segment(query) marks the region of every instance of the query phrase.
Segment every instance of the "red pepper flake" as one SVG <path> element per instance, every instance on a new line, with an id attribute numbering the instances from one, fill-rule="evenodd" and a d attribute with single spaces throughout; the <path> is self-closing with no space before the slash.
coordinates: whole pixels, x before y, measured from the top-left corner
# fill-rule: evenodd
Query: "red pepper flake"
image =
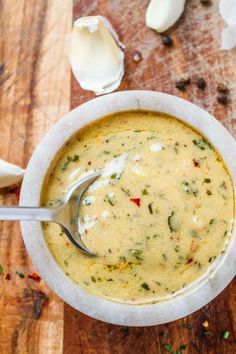
<path id="1" fill-rule="evenodd" d="M 10 273 L 7 273 L 5 277 L 6 280 L 10 280 L 11 278 Z"/>
<path id="2" fill-rule="evenodd" d="M 193 163 L 195 167 L 200 168 L 200 164 L 197 160 L 193 159 Z"/>
<path id="3" fill-rule="evenodd" d="M 187 259 L 185 264 L 187 264 L 185 265 L 189 264 L 193 262 L 193 258 L 188 258 L 190 259 Z"/>
<path id="4" fill-rule="evenodd" d="M 88 165 L 91 165 L 93 163 L 90 161 L 88 161 Z"/>
<path id="5" fill-rule="evenodd" d="M 41 277 L 36 273 L 31 273 L 33 274 L 29 274 L 28 277 L 29 278 L 34 280 L 38 282 L 42 281 L 41 280 Z"/>
<path id="6" fill-rule="evenodd" d="M 139 198 L 132 198 L 129 200 L 133 202 L 139 207 L 140 207 L 141 199 Z"/>

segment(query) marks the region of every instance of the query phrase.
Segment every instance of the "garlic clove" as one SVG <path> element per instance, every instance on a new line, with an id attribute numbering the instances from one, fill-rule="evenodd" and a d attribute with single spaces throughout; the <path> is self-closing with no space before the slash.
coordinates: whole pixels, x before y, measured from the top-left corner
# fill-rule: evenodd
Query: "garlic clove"
<path id="1" fill-rule="evenodd" d="M 184 11 L 186 0 L 151 0 L 147 9 L 146 16 L 146 26 L 155 30 L 160 33 L 161 33 L 167 30 L 175 24 L 181 16 Z"/>
<path id="2" fill-rule="evenodd" d="M 0 160 L 0 188 L 2 188 L 10 186 L 16 184 L 22 180 L 25 170 L 16 165 L 9 163 L 1 159 Z"/>
<path id="3" fill-rule="evenodd" d="M 222 31 L 221 35 L 221 39 L 222 47 L 220 47 L 224 50 L 230 50 L 236 47 L 236 24 L 231 24 Z"/>
<path id="4" fill-rule="evenodd" d="M 220 13 L 223 19 L 229 24 L 236 24 L 236 1 L 234 0 L 221 0 L 219 5 Z"/>
<path id="5" fill-rule="evenodd" d="M 124 54 L 122 50 L 123 46 L 120 42 L 117 34 L 107 19 L 101 16 L 92 16 L 88 17 L 82 17 L 75 21 L 72 33 L 70 53 L 70 59 L 73 73 L 82 88 L 86 90 L 94 91 L 96 95 L 100 95 L 114 91 L 119 86 L 124 73 Z"/>

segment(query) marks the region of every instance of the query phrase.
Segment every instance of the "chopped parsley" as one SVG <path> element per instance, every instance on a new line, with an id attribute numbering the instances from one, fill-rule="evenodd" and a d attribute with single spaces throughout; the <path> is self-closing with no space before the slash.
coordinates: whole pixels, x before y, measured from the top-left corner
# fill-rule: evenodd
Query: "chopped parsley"
<path id="1" fill-rule="evenodd" d="M 16 271 L 16 275 L 17 275 L 21 278 L 25 278 L 25 275 L 23 273 Z"/>
<path id="2" fill-rule="evenodd" d="M 3 266 L 0 264 L 0 275 L 3 274 L 4 270 Z"/>
<path id="3" fill-rule="evenodd" d="M 163 348 L 165 349 L 170 353 L 174 353 L 173 347 L 169 344 L 165 343 L 164 345 L 163 343 Z"/>
<path id="4" fill-rule="evenodd" d="M 212 145 L 205 139 L 204 138 L 200 139 L 196 140 L 197 139 L 192 140 L 193 144 L 201 150 L 204 150 L 208 148 L 208 149 L 212 149 Z"/>
<path id="5" fill-rule="evenodd" d="M 67 158 L 64 164 L 62 165 L 61 170 L 64 171 L 66 170 L 71 162 L 79 162 L 80 158 L 79 159 L 79 155 L 76 155 L 76 154 L 72 156 L 67 156 Z"/>
<path id="6" fill-rule="evenodd" d="M 121 189 L 126 195 L 130 197 L 131 195 L 129 190 L 123 187 L 121 187 Z"/>
<path id="7" fill-rule="evenodd" d="M 224 331 L 223 333 L 222 331 L 221 337 L 223 340 L 227 340 L 229 336 L 230 332 L 229 334 L 229 331 Z"/>
<path id="8" fill-rule="evenodd" d="M 146 188 L 145 187 L 142 191 L 142 195 L 149 195 L 149 194 Z"/>
<path id="9" fill-rule="evenodd" d="M 153 210 L 152 206 L 153 202 L 149 203 L 151 204 L 148 204 L 149 213 L 152 214 L 153 214 Z"/>
<path id="10" fill-rule="evenodd" d="M 177 348 L 177 351 L 174 351 L 173 347 L 171 347 L 173 346 L 167 343 L 165 343 L 164 345 L 163 343 L 163 348 L 170 353 L 177 354 L 182 354 L 182 351 L 186 349 L 187 347 L 187 345 L 181 344 L 178 350 Z"/>
<path id="11" fill-rule="evenodd" d="M 176 212 L 172 211 L 171 215 L 168 218 L 168 225 L 171 232 L 177 232 L 179 229 L 178 220 L 177 222 Z"/>
<path id="12" fill-rule="evenodd" d="M 196 184 L 195 180 L 190 180 L 192 181 L 186 181 L 182 182 L 182 187 L 183 191 L 187 194 L 194 195 L 196 197 L 198 193 L 199 192 L 197 187 Z"/>
<path id="13" fill-rule="evenodd" d="M 114 173 L 111 175 L 111 179 L 116 179 L 117 177 L 117 173 Z"/>
<path id="14" fill-rule="evenodd" d="M 106 201 L 112 206 L 116 205 L 115 204 L 115 203 L 112 198 L 113 197 L 111 197 L 108 195 L 106 195 L 106 197 L 105 201 Z"/>
<path id="15" fill-rule="evenodd" d="M 133 255 L 136 259 L 140 261 L 143 260 L 142 255 L 143 251 L 139 249 L 130 249 L 129 252 L 132 256 Z"/>

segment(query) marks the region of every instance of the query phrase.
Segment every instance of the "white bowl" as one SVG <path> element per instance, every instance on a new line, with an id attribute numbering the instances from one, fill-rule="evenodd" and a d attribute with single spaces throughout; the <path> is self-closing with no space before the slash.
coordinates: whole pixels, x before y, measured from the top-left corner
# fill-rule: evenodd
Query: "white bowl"
<path id="1" fill-rule="evenodd" d="M 224 289 L 236 274 L 236 232 L 234 227 L 232 237 L 224 254 L 217 260 L 209 271 L 181 294 L 173 296 L 167 300 L 153 304 L 139 305 L 133 305 L 117 303 L 101 298 L 96 297 L 80 287 L 64 274 L 53 258 L 46 245 L 40 223 L 36 222 L 22 222 L 21 227 L 25 245 L 34 264 L 51 289 L 67 303 L 76 309 L 92 317 L 109 323 L 130 326 L 147 326 L 161 324 L 175 320 L 190 314 L 207 304 Z M 236 142 L 226 129 L 210 114 L 193 104 L 177 97 L 161 93 L 149 91 L 125 91 L 111 94 L 94 99 L 82 105 L 65 115 L 46 135 L 36 149 L 28 165 L 21 190 L 20 205 L 25 206 L 39 206 L 41 190 L 44 177 L 56 153 L 71 136 L 86 124 L 104 116 L 115 112 L 140 109 L 161 112 L 174 116 L 194 127 L 211 141 L 223 158 L 233 179 L 234 186 L 236 179 Z"/>

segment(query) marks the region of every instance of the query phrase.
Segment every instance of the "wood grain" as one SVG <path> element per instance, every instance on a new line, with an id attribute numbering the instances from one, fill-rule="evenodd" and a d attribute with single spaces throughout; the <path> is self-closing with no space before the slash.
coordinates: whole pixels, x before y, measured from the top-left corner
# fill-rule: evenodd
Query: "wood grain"
<path id="1" fill-rule="evenodd" d="M 1 71 L 0 82 L 0 157 L 25 167 L 34 149 L 44 134 L 53 123 L 69 110 L 70 92 L 70 70 L 66 50 L 68 35 L 71 29 L 72 13 L 72 2 L 60 0 L 39 1 L 35 0 L 8 0 L 0 2 L 0 27 L 1 31 L 0 56 L 0 62 L 3 66 Z M 1 277 L 0 290 L 0 353 L 4 354 L 15 353 L 61 353 L 63 344 L 63 302 L 54 295 L 42 281 L 38 283 L 26 277 L 35 270 L 28 257 L 21 237 L 18 223 L 2 222 L 0 226 L 0 263 L 4 269 L 4 273 Z M 14 192 L 6 191 L 5 195 L 1 195 L 1 204 L 18 203 Z M 17 276 L 15 271 L 19 271 L 25 274 L 24 280 Z M 9 272 L 11 280 L 5 279 Z"/>
<path id="2" fill-rule="evenodd" d="M 188 0 L 185 14 L 170 34 L 174 41 L 174 48 L 169 48 L 162 46 L 161 37 L 153 31 L 145 27 L 144 18 L 148 0 L 131 0 L 127 1 L 115 0 L 108 1 L 86 0 L 76 0 L 74 4 L 74 19 L 83 16 L 99 14 L 108 17 L 125 45 L 126 63 L 126 73 L 119 90 L 130 89 L 145 89 L 161 91 L 177 95 L 189 100 L 204 108 L 217 117 L 232 133 L 236 136 L 236 50 L 225 52 L 220 50 L 220 31 L 225 25 L 219 16 L 218 1 L 213 1 L 213 7 L 203 7 L 198 0 Z M 176 351 L 180 344 L 186 344 L 187 348 L 184 353 L 230 354 L 236 352 L 236 281 L 234 280 L 220 296 L 196 313 L 186 318 L 169 324 L 147 328 L 129 328 L 104 324 L 79 313 L 65 304 L 64 327 L 64 353 L 68 354 L 73 352 L 90 354 L 127 353 L 143 354 L 168 353 L 163 347 L 163 343 L 170 343 Z M 81 90 L 73 78 L 72 83 L 71 108 L 73 108 L 95 96 L 91 93 Z M 229 107 L 222 106 L 216 101 L 217 93 L 216 88 L 219 82 L 225 83 L 230 89 L 232 102 Z M 190 76 L 193 84 L 188 87 L 186 92 L 180 93 L 175 87 L 175 81 L 184 76 Z M 199 75 L 207 79 L 207 87 L 206 91 L 200 91 L 194 83 Z M 204 330 L 202 323 L 206 318 L 209 322 L 209 330 L 212 334 L 208 337 L 204 336 Z M 133 54 L 136 49 L 142 54 L 142 61 L 138 63 L 133 62 Z M 230 336 L 227 341 L 223 341 L 220 336 L 223 330 L 230 330 Z"/>
<path id="3" fill-rule="evenodd" d="M 11 353 L 76 354 L 145 353 L 149 354 L 166 353 L 163 344 L 170 343 L 176 351 L 180 344 L 187 344 L 185 353 L 230 354 L 236 352 L 236 284 L 235 279 L 221 295 L 201 310 L 186 318 L 169 324 L 147 328 L 130 328 L 105 324 L 87 317 L 65 304 L 52 293 L 44 282 L 37 283 L 27 278 L 28 274 L 35 271 L 27 255 L 20 235 L 19 224 L 5 222 L 0 224 L 0 263 L 4 268 L 4 274 L 0 276 L 0 353 L 7 354 Z M 25 167 L 32 152 L 47 129 L 68 110 L 94 97 L 91 92 L 81 90 L 73 77 L 70 87 L 70 70 L 66 52 L 72 21 L 72 0 L 0 0 L 0 64 L 4 64 L 0 69 L 0 157 Z M 203 107 L 213 114 L 236 136 L 236 50 L 225 52 L 220 50 L 220 31 L 225 25 L 218 15 L 218 0 L 213 0 L 213 7 L 203 7 L 198 0 L 189 0 L 185 14 L 174 29 L 170 33 L 174 41 L 174 48 L 167 48 L 162 45 L 160 36 L 145 27 L 144 18 L 148 0 L 74 0 L 74 18 L 87 15 L 100 14 L 108 17 L 117 31 L 126 47 L 126 73 L 119 90 L 130 89 L 151 89 L 179 95 Z M 227 107 L 218 105 L 216 87 L 219 81 L 229 85 L 232 103 Z M 186 92 L 180 93 L 175 87 L 175 81 L 185 75 L 191 76 L 193 84 L 188 87 Z M 8 190 L 0 195 L 0 203 L 17 203 L 15 190 Z M 203 92 L 198 90 L 194 82 L 198 76 L 204 76 L 207 81 L 207 89 Z M 202 323 L 206 318 L 209 322 L 210 337 L 205 337 Z M 142 62 L 133 63 L 133 54 L 136 49 L 142 54 Z M 225 342 L 219 337 L 223 330 L 230 330 L 230 338 Z M 22 272 L 27 276 L 23 279 L 15 275 L 16 270 Z M 11 280 L 5 279 L 9 272 Z"/>

